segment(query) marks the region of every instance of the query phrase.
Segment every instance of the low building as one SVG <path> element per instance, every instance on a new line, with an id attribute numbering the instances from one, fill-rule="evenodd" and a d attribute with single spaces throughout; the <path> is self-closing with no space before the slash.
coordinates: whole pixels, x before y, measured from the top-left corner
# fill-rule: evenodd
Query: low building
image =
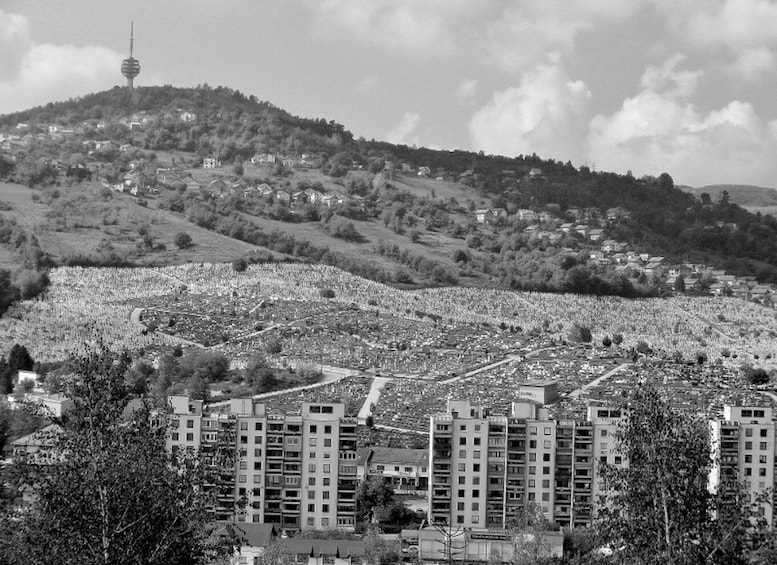
<path id="1" fill-rule="evenodd" d="M 539 556 L 549 558 L 563 556 L 563 547 L 564 535 L 562 531 L 535 531 L 513 532 L 504 530 L 464 528 L 446 525 L 437 527 L 429 526 L 418 531 L 418 555 L 420 559 L 439 562 L 456 563 L 488 562 L 511 563 L 523 553 L 535 557 Z"/>
<path id="2" fill-rule="evenodd" d="M 359 450 L 359 457 L 364 460 L 359 462 L 359 469 L 363 473 L 359 478 L 363 480 L 373 476 L 378 476 L 389 479 L 394 490 L 401 493 L 419 491 L 425 491 L 428 487 L 428 451 L 424 449 L 416 449 L 373 447 Z"/>

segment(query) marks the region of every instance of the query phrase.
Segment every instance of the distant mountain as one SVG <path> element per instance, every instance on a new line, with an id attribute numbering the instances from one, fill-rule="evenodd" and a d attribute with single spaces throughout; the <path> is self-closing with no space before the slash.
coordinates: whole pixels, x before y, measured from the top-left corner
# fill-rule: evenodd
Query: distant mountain
<path id="1" fill-rule="evenodd" d="M 709 194 L 712 202 L 718 202 L 724 191 L 728 192 L 730 202 L 737 204 L 742 207 L 755 208 L 777 206 L 777 189 L 757 186 L 753 185 L 743 185 L 721 184 L 719 185 L 709 185 L 700 187 L 678 186 L 681 190 L 692 194 L 701 200 L 701 195 L 705 193 Z"/>
<path id="2" fill-rule="evenodd" d="M 73 238 L 60 235 L 89 232 L 100 249 L 47 249 L 43 235 L 34 239 L 57 260 L 88 263 L 101 261 L 166 262 L 169 255 L 196 252 L 173 249 L 172 236 L 187 223 L 278 254 L 325 262 L 380 280 L 397 283 L 490 285 L 499 287 L 633 296 L 658 292 L 662 273 L 673 263 L 692 262 L 777 283 L 777 219 L 756 216 L 737 204 L 738 191 L 730 190 L 727 204 L 708 186 L 712 205 L 704 206 L 696 192 L 679 190 L 668 173 L 640 178 L 593 170 L 533 154 L 510 157 L 465 151 L 441 151 L 355 138 L 343 125 L 323 119 L 302 118 L 229 88 L 204 86 L 194 88 L 138 87 L 131 96 L 121 87 L 0 117 L 0 179 L 38 189 L 35 201 L 20 199 L 4 214 L 18 224 L 0 228 L 0 242 L 19 247 L 19 230 L 51 234 L 52 245 L 67 245 Z M 602 243 L 663 259 L 661 268 L 623 264 L 601 254 Z M 40 207 L 39 225 L 25 226 L 25 210 Z M 224 260 L 223 255 L 208 255 L 197 237 L 199 260 Z M 111 193 L 140 184 L 133 196 L 111 197 Z M 76 198 L 75 189 L 92 182 L 92 193 Z M 137 203 L 148 206 L 148 216 L 133 208 Z"/>

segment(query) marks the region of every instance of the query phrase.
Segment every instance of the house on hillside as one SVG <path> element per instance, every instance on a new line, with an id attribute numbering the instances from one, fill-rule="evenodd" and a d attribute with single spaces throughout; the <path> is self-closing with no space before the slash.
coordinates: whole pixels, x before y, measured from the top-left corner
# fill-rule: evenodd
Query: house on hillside
<path id="1" fill-rule="evenodd" d="M 515 214 L 516 219 L 520 221 L 533 223 L 538 221 L 538 215 L 535 211 L 527 209 L 518 209 Z"/>
<path id="2" fill-rule="evenodd" d="M 276 164 L 276 156 L 271 153 L 260 153 L 253 156 L 250 160 L 251 163 L 256 165 L 259 164 Z"/>
<path id="3" fill-rule="evenodd" d="M 422 167 L 419 167 L 417 172 L 417 176 L 425 177 L 429 177 L 431 174 L 431 170 L 429 167 L 425 166 L 420 166 Z"/>
<path id="4" fill-rule="evenodd" d="M 220 178 L 212 180 L 207 186 L 206 191 L 213 196 L 222 196 L 228 192 L 229 188 L 226 182 Z"/>
<path id="5" fill-rule="evenodd" d="M 591 241 L 597 242 L 604 238 L 604 230 L 599 228 L 595 228 L 589 230 L 587 238 Z"/>
<path id="6" fill-rule="evenodd" d="M 220 161 L 214 157 L 208 157 L 203 159 L 203 165 L 202 165 L 204 169 L 215 169 L 220 167 L 221 165 Z"/>

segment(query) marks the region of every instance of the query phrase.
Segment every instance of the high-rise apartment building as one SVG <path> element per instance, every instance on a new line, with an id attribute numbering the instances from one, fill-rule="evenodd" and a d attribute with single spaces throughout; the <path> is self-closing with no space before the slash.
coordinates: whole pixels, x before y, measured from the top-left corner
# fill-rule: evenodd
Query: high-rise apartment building
<path id="1" fill-rule="evenodd" d="M 199 450 L 210 469 L 211 483 L 205 486 L 215 495 L 214 519 L 272 523 L 285 530 L 324 529 L 329 528 L 352 529 L 355 524 L 355 503 L 357 482 L 356 445 L 357 424 L 355 418 L 346 418 L 342 403 L 303 403 L 300 416 L 268 415 L 263 404 L 255 404 L 249 399 L 232 399 L 222 412 L 204 412 L 202 401 L 193 401 L 185 396 L 171 396 L 172 427 L 168 443 L 170 449 L 192 448 Z"/>
<path id="2" fill-rule="evenodd" d="M 590 525 L 600 504 L 605 503 L 606 487 L 601 476 L 601 464 L 620 466 L 628 464 L 620 449 L 617 433 L 624 417 L 619 410 L 603 406 L 589 406 L 584 421 L 550 419 L 547 409 L 535 402 L 513 402 L 509 416 L 491 416 L 485 408 L 472 406 L 466 401 L 449 401 L 446 412 L 430 416 L 429 483 L 429 520 L 437 524 L 449 524 L 466 528 L 502 528 L 520 512 L 531 507 L 539 508 L 546 518 L 562 526 L 573 527 Z M 710 475 L 710 487 L 716 489 L 737 488 L 741 483 L 753 499 L 775 487 L 775 428 L 771 408 L 726 405 L 721 418 L 710 421 L 712 452 L 714 463 Z M 758 510 L 771 526 L 773 522 L 772 500 L 758 504 Z"/>

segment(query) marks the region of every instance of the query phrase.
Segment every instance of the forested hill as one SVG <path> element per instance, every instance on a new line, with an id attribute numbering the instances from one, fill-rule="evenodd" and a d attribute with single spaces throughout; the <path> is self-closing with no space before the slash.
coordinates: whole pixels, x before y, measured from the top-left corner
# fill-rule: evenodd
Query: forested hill
<path id="1" fill-rule="evenodd" d="M 531 155 L 508 157 L 463 151 L 441 151 L 355 138 L 343 125 L 323 119 L 300 118 L 239 91 L 206 85 L 195 88 L 140 87 L 130 96 L 123 87 L 0 117 L 1 178 L 36 188 L 62 184 L 63 170 L 112 186 L 134 168 L 133 159 L 150 173 L 166 167 L 186 175 L 202 168 L 204 158 L 216 159 L 221 177 L 230 181 L 265 182 L 277 191 L 336 187 L 345 197 L 325 214 L 278 199 L 272 204 L 247 205 L 245 200 L 198 200 L 187 191 L 158 196 L 159 208 L 182 214 L 192 223 L 253 244 L 267 245 L 267 239 L 246 237 L 247 221 L 265 218 L 293 223 L 317 221 L 324 233 L 358 242 L 359 227 L 383 223 L 398 239 L 388 242 L 381 231 L 369 252 L 417 270 L 430 282 L 453 282 L 460 276 L 484 276 L 498 286 L 632 295 L 635 284 L 644 290 L 658 285 L 642 272 L 615 272 L 612 263 L 592 256 L 602 243 L 588 234 L 589 230 L 603 230 L 602 237 L 641 254 L 666 258 L 664 264 L 698 262 L 737 275 L 752 275 L 765 282 L 777 282 L 777 220 L 752 214 L 727 199 L 704 201 L 676 187 L 669 173 L 639 178 L 575 167 L 569 162 Z M 447 276 L 430 267 L 419 270 L 406 252 L 417 249 L 424 258 L 438 254 L 436 266 L 451 272 Z M 476 219 L 476 209 L 503 210 L 487 222 Z M 254 170 L 253 162 L 262 162 L 262 156 L 271 156 L 271 164 Z M 114 146 L 94 149 L 96 141 L 111 140 Z M 578 232 L 560 227 L 568 223 L 586 228 Z M 119 146 L 133 146 L 130 156 L 118 150 Z M 325 251 L 306 255 L 320 261 Z"/>

